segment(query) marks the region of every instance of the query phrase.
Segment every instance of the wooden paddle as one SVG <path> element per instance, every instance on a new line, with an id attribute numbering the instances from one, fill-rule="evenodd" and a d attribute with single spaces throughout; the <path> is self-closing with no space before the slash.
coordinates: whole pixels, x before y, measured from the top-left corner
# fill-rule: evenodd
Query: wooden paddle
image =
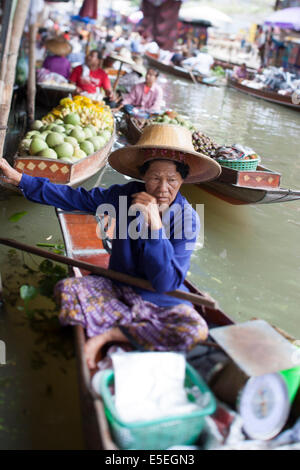
<path id="1" fill-rule="evenodd" d="M 113 91 L 115 92 L 116 89 L 120 78 L 122 66 L 123 66 L 123 62 L 120 62 L 120 64 L 117 76 L 113 86 Z"/>
<path id="2" fill-rule="evenodd" d="M 27 252 L 71 266 L 74 266 L 88 271 L 94 274 L 100 275 L 107 278 L 154 292 L 155 292 L 149 281 L 112 270 L 103 268 L 99 266 L 71 258 L 46 251 L 33 246 L 29 245 L 10 239 L 0 238 L 0 244 L 12 247 Z M 195 305 L 208 307 L 213 309 L 217 308 L 214 300 L 207 297 L 192 293 L 179 290 L 176 290 L 171 292 L 167 292 L 166 295 L 189 301 Z"/>

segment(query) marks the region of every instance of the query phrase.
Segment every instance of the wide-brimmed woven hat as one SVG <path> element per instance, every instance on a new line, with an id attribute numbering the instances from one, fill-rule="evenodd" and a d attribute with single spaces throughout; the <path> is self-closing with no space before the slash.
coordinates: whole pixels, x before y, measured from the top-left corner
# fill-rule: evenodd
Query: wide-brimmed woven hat
<path id="1" fill-rule="evenodd" d="M 109 162 L 112 167 L 119 172 L 128 176 L 138 179 L 143 179 L 138 168 L 146 162 L 150 160 L 161 159 L 176 161 L 187 164 L 190 170 L 188 177 L 183 181 L 186 183 L 192 183 L 208 181 L 215 179 L 221 174 L 221 166 L 215 161 L 209 157 L 195 151 L 193 145 L 191 132 L 186 128 L 181 126 L 169 124 L 153 124 L 146 126 L 137 144 L 132 146 L 124 147 L 113 152 L 109 157 Z"/>
<path id="2" fill-rule="evenodd" d="M 134 64 L 132 65 L 132 69 L 141 75 L 144 76 L 146 75 L 146 71 L 147 71 L 143 64 L 143 59 L 141 56 L 137 56 L 132 60 L 134 60 Z"/>
<path id="3" fill-rule="evenodd" d="M 123 47 L 122 47 L 119 52 L 118 54 L 112 52 L 109 56 L 110 57 L 115 60 L 117 60 L 121 62 L 126 63 L 130 65 L 134 65 L 135 63 L 132 58 L 131 53 L 127 48 Z"/>
<path id="4" fill-rule="evenodd" d="M 46 48 L 54 55 L 63 56 L 69 55 L 72 51 L 72 47 L 70 43 L 63 37 L 59 37 L 47 40 L 45 43 Z"/>

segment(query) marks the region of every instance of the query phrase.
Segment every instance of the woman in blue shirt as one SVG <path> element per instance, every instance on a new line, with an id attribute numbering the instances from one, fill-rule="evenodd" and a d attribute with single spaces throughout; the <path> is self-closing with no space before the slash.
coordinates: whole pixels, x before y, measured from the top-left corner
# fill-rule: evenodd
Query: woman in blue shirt
<path id="1" fill-rule="evenodd" d="M 146 350 L 188 350 L 207 337 L 207 325 L 190 303 L 164 294 L 177 289 L 187 290 L 183 283 L 190 265 L 190 259 L 199 231 L 199 217 L 179 191 L 181 183 L 206 181 L 216 178 L 220 173 L 220 167 L 215 161 L 194 151 L 190 132 L 181 126 L 157 125 L 147 126 L 137 145 L 120 149 L 112 153 L 109 158 L 110 165 L 121 173 L 144 181 L 133 181 L 123 185 L 114 185 L 107 189 L 97 188 L 88 191 L 83 188 L 73 189 L 67 186 L 51 184 L 47 179 L 22 175 L 8 165 L 6 160 L 0 158 L 0 168 L 7 181 L 18 186 L 29 200 L 69 210 L 80 210 L 92 213 L 109 213 L 116 221 L 109 267 L 114 270 L 149 280 L 155 291 L 153 292 L 115 282 L 95 275 L 65 279 L 56 285 L 55 292 L 61 306 L 60 320 L 64 324 L 82 324 L 85 328 L 89 339 L 86 344 L 86 357 L 90 368 L 95 367 L 97 354 L 104 344 L 113 341 L 128 341 L 138 348 Z"/>

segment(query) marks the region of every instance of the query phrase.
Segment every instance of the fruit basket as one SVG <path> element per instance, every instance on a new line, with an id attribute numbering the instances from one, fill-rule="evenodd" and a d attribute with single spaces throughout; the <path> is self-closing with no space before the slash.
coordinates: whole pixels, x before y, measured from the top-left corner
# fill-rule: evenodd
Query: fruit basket
<path id="1" fill-rule="evenodd" d="M 204 406 L 184 415 L 171 416 L 150 421 L 126 422 L 122 421 L 119 416 L 115 407 L 114 400 L 111 390 L 114 380 L 114 372 L 110 370 L 103 371 L 100 382 L 100 393 L 104 402 L 105 412 L 111 430 L 116 443 L 122 449 L 132 450 L 147 449 L 157 450 L 166 449 L 173 445 L 184 445 L 193 444 L 197 439 L 204 425 L 204 417 L 213 413 L 216 408 L 215 398 L 197 372 L 187 363 L 186 367 L 185 388 L 196 387 L 201 394 L 206 394 L 207 400 Z M 195 397 L 187 392 L 187 396 L 190 402 L 195 401 Z"/>
<path id="2" fill-rule="evenodd" d="M 257 167 L 257 166 L 260 162 L 260 158 L 258 156 L 257 158 L 249 159 L 232 160 L 226 159 L 222 159 L 220 158 L 216 159 L 218 163 L 222 166 L 241 171 L 246 170 L 250 170 L 255 171 Z"/>

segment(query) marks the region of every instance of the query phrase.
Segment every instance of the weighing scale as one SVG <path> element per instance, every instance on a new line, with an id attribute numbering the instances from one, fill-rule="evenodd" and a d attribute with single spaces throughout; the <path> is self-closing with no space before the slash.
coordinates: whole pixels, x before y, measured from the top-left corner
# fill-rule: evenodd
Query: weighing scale
<path id="1" fill-rule="evenodd" d="M 300 383 L 300 364 L 295 364 L 295 357 L 299 358 L 299 354 L 295 355 L 298 349 L 282 336 L 264 320 L 257 320 L 229 326 L 212 329 L 210 334 L 235 362 L 244 375 L 244 385 L 239 393 L 237 407 L 244 423 L 243 428 L 249 438 L 263 440 L 271 439 L 279 433 L 285 425 L 290 414 L 292 403 L 296 396 Z"/>

